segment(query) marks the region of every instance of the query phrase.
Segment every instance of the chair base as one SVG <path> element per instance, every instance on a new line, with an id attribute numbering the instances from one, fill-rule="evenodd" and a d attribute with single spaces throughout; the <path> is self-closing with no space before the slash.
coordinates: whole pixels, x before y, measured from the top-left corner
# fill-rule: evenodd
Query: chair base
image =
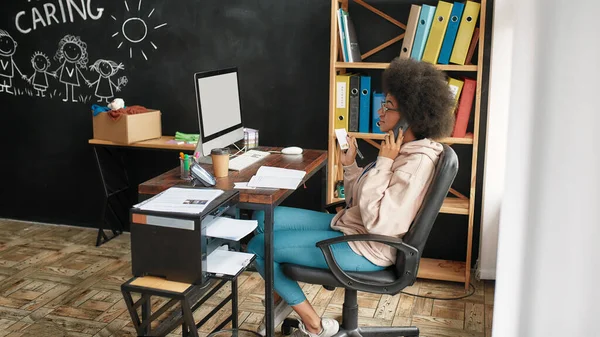
<path id="1" fill-rule="evenodd" d="M 348 331 L 341 328 L 340 327 L 340 331 L 333 337 L 397 337 L 401 336 L 412 337 L 419 337 L 419 331 L 417 327 L 363 327 L 355 330 Z"/>
<path id="2" fill-rule="evenodd" d="M 407 337 L 419 337 L 419 329 L 416 327 L 359 327 L 353 330 L 348 330 L 341 327 L 339 331 L 334 337 L 398 337 L 402 336 Z M 290 335 L 292 331 L 292 328 L 298 328 L 298 320 L 289 318 L 286 318 L 282 325 L 282 331 L 283 335 Z"/>

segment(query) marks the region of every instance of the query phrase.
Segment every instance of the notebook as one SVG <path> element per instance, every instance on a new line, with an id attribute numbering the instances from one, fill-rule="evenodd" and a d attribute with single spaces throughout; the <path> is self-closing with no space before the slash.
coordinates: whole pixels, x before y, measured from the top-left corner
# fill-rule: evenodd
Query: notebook
<path id="1" fill-rule="evenodd" d="M 292 189 L 296 189 L 299 185 L 306 174 L 305 171 L 266 166 L 262 166 L 250 180 L 247 187 L 265 188 Z"/>

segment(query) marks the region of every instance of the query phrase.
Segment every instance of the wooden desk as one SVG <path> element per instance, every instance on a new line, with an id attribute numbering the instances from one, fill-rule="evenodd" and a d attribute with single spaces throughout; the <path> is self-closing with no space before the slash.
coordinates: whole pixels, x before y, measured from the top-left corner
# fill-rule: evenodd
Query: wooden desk
<path id="1" fill-rule="evenodd" d="M 178 144 L 170 142 L 174 140 L 174 136 L 163 136 L 159 138 L 128 144 L 116 143 L 111 141 L 95 139 L 89 139 L 88 143 L 92 145 L 105 196 L 105 199 L 102 211 L 102 223 L 99 227 L 96 242 L 96 247 L 109 241 L 123 232 L 124 225 L 113 208 L 110 201 L 119 194 L 130 188 L 129 180 L 122 157 L 118 158 L 113 155 L 113 150 L 131 149 L 148 150 L 160 150 L 190 152 L 195 150 L 197 144 Z M 112 164 L 100 160 L 99 149 L 101 148 L 105 149 L 109 153 L 106 157 Z M 109 221 L 106 211 L 110 211 L 117 221 Z M 104 230 L 109 228 L 112 232 L 112 237 L 108 237 Z M 111 173 L 119 175 L 118 179 L 111 179 Z M 109 167 L 118 167 L 118 170 L 111 170 L 106 168 Z M 123 205 L 128 208 L 132 205 Z"/>
<path id="2" fill-rule="evenodd" d="M 265 300 L 266 304 L 265 313 L 267 325 L 267 337 L 274 337 L 273 296 L 273 220 L 274 208 L 280 205 L 294 190 L 250 190 L 240 189 L 240 202 L 237 206 L 241 209 L 260 210 L 265 212 L 264 224 L 265 248 Z M 327 170 L 327 152 L 320 150 L 304 150 L 303 155 L 289 155 L 273 154 L 241 171 L 230 171 L 228 177 L 218 178 L 216 188 L 227 190 L 232 190 L 235 182 L 247 182 L 261 166 L 270 166 L 302 170 L 307 172 L 302 184 L 310 178 L 319 170 Z M 187 185 L 191 183 L 179 178 L 179 168 L 175 168 L 139 185 L 138 190 L 140 198 L 147 198 L 163 191 L 175 185 Z M 281 148 L 268 148 L 262 147 L 258 150 L 278 150 Z M 212 173 L 212 165 L 201 165 Z M 324 196 L 325 190 L 323 185 L 323 206 L 325 201 Z M 327 175 L 324 171 L 323 178 L 325 179 Z"/>
<path id="3" fill-rule="evenodd" d="M 251 178 L 261 166 L 270 166 L 307 171 L 303 183 L 311 177 L 317 171 L 323 167 L 327 159 L 327 152 L 322 150 L 304 150 L 303 155 L 291 155 L 271 154 L 264 159 L 241 171 L 229 171 L 229 177 L 216 178 L 217 182 L 215 188 L 226 190 L 233 190 L 235 182 L 248 182 Z M 151 196 L 159 193 L 175 185 L 190 184 L 189 182 L 181 179 L 179 166 L 139 185 L 138 190 L 139 195 Z M 294 191 L 292 190 L 279 189 L 277 190 L 252 190 L 240 189 L 240 202 L 246 203 L 267 204 L 279 204 Z M 269 150 L 276 151 L 282 148 L 266 147 L 262 147 L 257 150 L 267 151 Z M 201 164 L 206 170 L 214 174 L 212 165 L 208 164 Z"/>
<path id="4" fill-rule="evenodd" d="M 163 136 L 159 138 L 143 141 L 130 144 L 125 144 L 117 143 L 110 141 L 95 139 L 91 139 L 87 142 L 92 145 L 110 146 L 117 147 L 146 148 L 149 149 L 188 151 L 194 151 L 196 147 L 196 144 L 180 144 L 168 143 L 173 140 L 174 140 L 174 136 Z"/>

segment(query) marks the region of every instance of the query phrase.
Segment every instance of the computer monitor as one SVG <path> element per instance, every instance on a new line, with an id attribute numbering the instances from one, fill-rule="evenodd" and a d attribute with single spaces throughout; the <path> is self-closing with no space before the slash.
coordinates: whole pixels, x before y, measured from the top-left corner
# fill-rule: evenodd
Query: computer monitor
<path id="1" fill-rule="evenodd" d="M 244 139 L 244 133 L 242 123 L 242 115 L 239 91 L 239 85 L 237 67 L 223 69 L 196 73 L 194 75 L 196 94 L 200 136 L 195 152 L 200 156 L 209 156 L 212 149 L 226 147 L 240 140 Z"/>

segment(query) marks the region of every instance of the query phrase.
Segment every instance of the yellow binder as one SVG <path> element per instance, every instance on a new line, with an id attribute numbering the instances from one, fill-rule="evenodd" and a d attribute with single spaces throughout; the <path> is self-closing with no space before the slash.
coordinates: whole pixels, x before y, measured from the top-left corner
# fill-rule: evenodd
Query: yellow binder
<path id="1" fill-rule="evenodd" d="M 348 130 L 349 103 L 349 98 L 350 74 L 344 74 L 340 75 L 336 75 L 336 109 L 334 127 L 336 129 L 343 128 Z"/>
<path id="2" fill-rule="evenodd" d="M 463 13 L 450 59 L 450 63 L 464 65 L 472 37 L 479 14 L 480 10 L 480 4 L 472 1 L 467 1 Z"/>
<path id="3" fill-rule="evenodd" d="M 451 112 L 453 114 L 455 113 L 459 98 L 463 87 L 464 81 L 450 77 L 448 79 L 448 83 L 450 90 L 452 93 L 454 97 L 454 106 Z"/>
<path id="4" fill-rule="evenodd" d="M 453 4 L 443 1 L 439 1 L 435 13 L 434 18 L 424 52 L 421 60 L 432 64 L 436 64 L 438 59 L 442 44 L 446 31 L 453 6 Z"/>

